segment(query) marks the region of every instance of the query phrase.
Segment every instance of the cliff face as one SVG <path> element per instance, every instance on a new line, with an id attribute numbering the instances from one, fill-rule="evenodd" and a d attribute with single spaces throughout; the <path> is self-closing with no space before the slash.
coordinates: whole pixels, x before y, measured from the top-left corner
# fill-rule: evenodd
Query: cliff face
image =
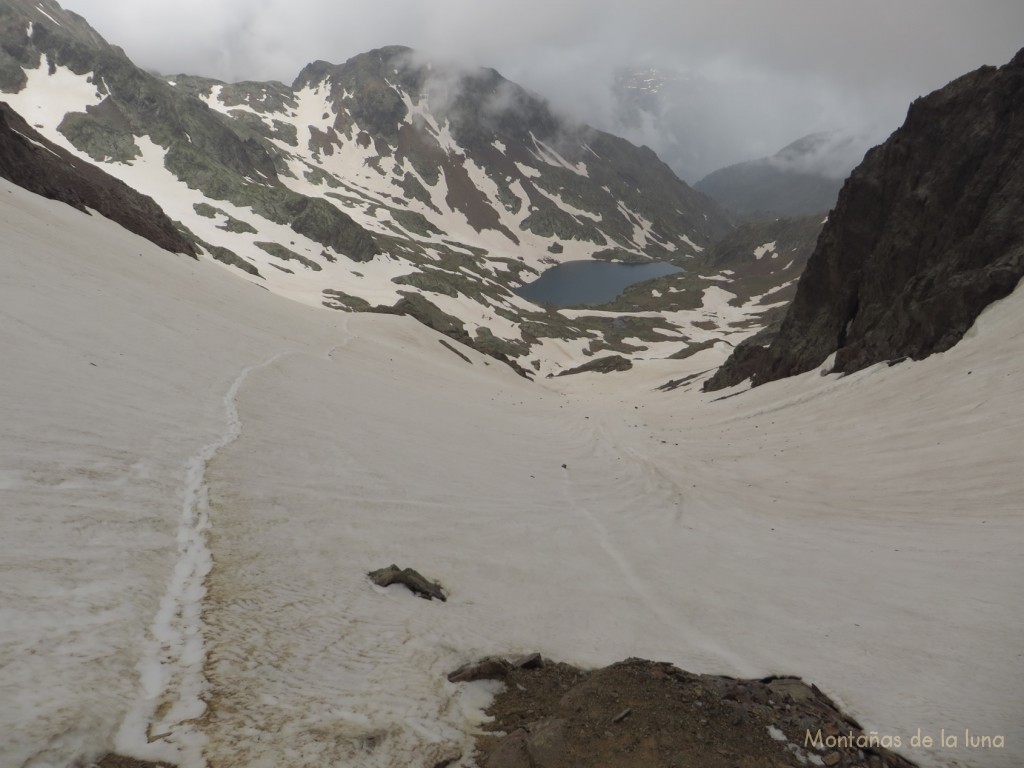
<path id="1" fill-rule="evenodd" d="M 742 347 L 706 385 L 706 389 L 721 389 L 751 377 L 755 385 L 811 370 L 836 351 L 835 372 L 849 373 L 882 361 L 906 358 L 920 359 L 954 346 L 988 304 L 1011 293 L 1024 271 L 1024 95 L 1024 49 L 1002 68 L 984 67 L 911 104 L 906 121 L 885 143 L 871 150 L 844 185 L 837 204 L 818 241 L 778 335 L 770 347 Z"/>

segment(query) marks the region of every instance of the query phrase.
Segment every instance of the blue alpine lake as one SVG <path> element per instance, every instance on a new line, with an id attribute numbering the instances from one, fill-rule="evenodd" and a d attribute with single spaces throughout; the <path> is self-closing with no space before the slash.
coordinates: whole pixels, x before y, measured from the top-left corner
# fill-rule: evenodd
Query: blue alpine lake
<path id="1" fill-rule="evenodd" d="M 613 301 L 629 286 L 639 282 L 683 271 L 678 267 L 668 263 L 658 262 L 631 264 L 581 260 L 562 263 L 543 272 L 538 279 L 517 289 L 517 294 L 532 301 L 546 302 L 559 306 L 597 305 Z"/>

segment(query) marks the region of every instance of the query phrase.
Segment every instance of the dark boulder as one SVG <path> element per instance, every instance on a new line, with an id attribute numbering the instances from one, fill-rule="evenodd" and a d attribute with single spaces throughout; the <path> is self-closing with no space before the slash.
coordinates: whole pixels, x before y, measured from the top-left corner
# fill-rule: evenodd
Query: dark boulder
<path id="1" fill-rule="evenodd" d="M 436 599 L 445 602 L 447 598 L 440 583 L 427 580 L 422 574 L 411 568 L 402 569 L 393 564 L 386 568 L 370 572 L 368 575 L 372 582 L 382 587 L 387 587 L 393 584 L 401 584 L 407 587 L 416 595 L 429 600 Z"/>

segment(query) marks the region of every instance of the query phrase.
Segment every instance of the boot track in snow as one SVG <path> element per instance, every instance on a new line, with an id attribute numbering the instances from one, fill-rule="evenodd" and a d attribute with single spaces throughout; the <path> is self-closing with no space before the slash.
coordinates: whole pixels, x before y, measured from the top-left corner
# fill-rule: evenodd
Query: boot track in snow
<path id="1" fill-rule="evenodd" d="M 208 488 L 206 482 L 207 467 L 218 453 L 238 439 L 242 430 L 236 399 L 241 388 L 253 371 L 270 366 L 288 352 L 280 352 L 263 362 L 245 368 L 235 378 L 224 397 L 225 428 L 220 437 L 205 446 L 187 462 L 183 488 L 182 512 L 177 535 L 177 563 L 150 630 L 148 642 L 138 666 L 142 690 L 139 704 L 127 717 L 118 734 L 117 745 L 121 751 L 150 759 L 169 761 L 186 768 L 205 768 L 207 763 L 203 753 L 205 738 L 196 724 L 206 711 L 204 696 L 208 687 L 203 671 L 206 658 L 202 616 L 207 577 L 213 565 L 213 556 L 208 545 L 206 532 L 210 528 Z"/>

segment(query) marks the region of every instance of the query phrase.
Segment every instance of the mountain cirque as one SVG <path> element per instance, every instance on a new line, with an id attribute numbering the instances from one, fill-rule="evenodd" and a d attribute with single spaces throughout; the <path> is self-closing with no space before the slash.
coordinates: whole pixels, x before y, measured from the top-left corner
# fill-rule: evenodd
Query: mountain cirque
<path id="1" fill-rule="evenodd" d="M 38 690 L 54 693 L 58 724 L 39 739 L 40 749 L 72 750 L 75 726 L 100 748 L 127 698 L 109 684 L 135 686 L 133 662 L 111 670 L 103 685 L 80 682 L 115 656 L 106 646 L 83 664 L 62 641 L 71 633 L 93 637 L 98 613 L 20 575 L 59 559 L 90 598 L 128 605 L 149 587 L 129 555 L 152 562 L 173 552 L 173 535 L 128 552 L 114 510 L 133 531 L 146 510 L 162 523 L 175 516 L 182 457 L 199 469 L 213 507 L 211 594 L 196 597 L 212 648 L 202 675 L 218 696 L 183 686 L 198 710 L 155 706 L 138 746 L 209 728 L 215 766 L 295 748 L 414 749 L 430 768 L 472 759 L 450 746 L 477 727 L 431 729 L 462 720 L 438 669 L 482 639 L 504 643 L 519 630 L 553 643 L 564 656 L 594 637 L 657 658 L 698 648 L 698 664 L 730 657 L 756 669 L 805 669 L 881 722 L 983 714 L 1001 728 L 1015 694 L 1013 594 L 1000 560 L 1015 547 L 1009 521 L 1016 495 L 997 428 L 1014 433 L 1010 395 L 978 404 L 968 434 L 937 442 L 964 423 L 936 424 L 985 382 L 1018 370 L 978 348 L 960 361 L 972 379 L 954 383 L 946 370 L 880 370 L 884 385 L 814 391 L 819 377 L 795 381 L 783 400 L 761 389 L 720 407 L 641 391 L 634 359 L 657 357 L 668 363 L 770 327 L 741 349 L 755 357 L 792 292 L 821 223 L 817 218 L 737 227 L 664 170 L 653 154 L 583 127 L 566 126 L 543 104 L 487 69 L 469 73 L 423 62 L 407 48 L 380 49 L 338 66 L 316 61 L 294 83 L 221 83 L 182 75 L 167 81 L 143 73 L 75 16 L 48 1 L 0 3 L 0 82 L 39 133 L 9 112 L 0 151 L 10 175 L 41 185 L 89 157 L 165 204 L 168 220 L 139 197 L 117 203 L 152 220 L 174 250 L 200 250 L 200 262 L 135 256 L 145 242 L 99 238 L 95 220 L 53 205 L 44 237 L 92 233 L 10 252 L 4 295 L 28 299 L 34 323 L 8 330 L 20 415 L 11 422 L 10 451 L 55 463 L 46 474 L 4 474 L 22 515 L 9 545 L 26 561 L 12 582 L 32 586 L 56 617 L 23 658 L 16 707 L 32 717 Z M 534 661 L 507 670 L 479 744 L 489 768 L 576 764 L 746 766 L 906 766 L 879 747 L 858 748 L 863 733 L 814 687 L 793 678 L 742 679 L 688 674 L 671 665 L 632 660 L 594 671 Z M 867 277 L 869 266 L 899 290 L 904 245 L 925 219 L 950 243 L 1007 248 L 1008 258 L 922 282 L 995 297 L 1012 279 L 1021 254 L 1013 223 L 1019 165 L 1019 91 L 987 69 L 965 79 L 947 107 L 955 113 L 974 89 L 990 109 L 969 128 L 919 102 L 902 138 L 851 181 L 818 252 L 888 242 L 892 264 L 857 267 L 819 257 L 797 296 L 824 304 L 835 289 L 856 310 L 839 319 L 840 365 L 859 366 L 873 328 L 865 317 L 901 306 Z M 550 262 L 575 257 L 678 260 L 691 271 L 633 288 L 604 310 L 546 310 L 518 300 L 509 289 Z M 393 547 L 401 537 L 454 588 L 446 606 L 401 605 L 401 591 L 370 592 L 359 559 L 370 542 Z M 558 391 L 496 376 L 476 354 L 444 342 L 419 325 L 379 315 L 340 318 L 318 306 L 407 314 L 526 373 L 568 346 L 561 369 L 606 349 L 622 353 L 593 361 L 631 373 L 561 379 Z M 93 507 L 114 555 L 66 559 L 86 527 L 51 524 L 48 513 L 86 514 Z M 72 462 L 54 453 L 65 429 L 90 462 L 106 447 L 137 476 L 83 461 L 75 483 L 55 482 Z M 87 173 L 55 177 L 70 204 L 91 209 L 90 182 L 106 197 L 118 186 Z M 909 129 L 953 131 L 965 163 L 930 173 L 946 156 Z M 633 403 L 579 396 L 584 388 L 616 376 L 631 377 Z M 905 456 L 927 441 L 935 474 L 908 493 Z M 194 454 L 205 416 L 221 409 L 228 423 L 212 454 Z M 923 389 L 948 393 L 887 434 L 910 411 L 892 397 Z M 228 277 L 209 256 L 251 281 L 319 308 L 300 307 Z M 1000 324 L 1001 354 L 1019 363 L 1006 329 L 1018 314 Z M 158 766 L 108 754 L 101 768 Z M 122 643 L 137 627 L 114 617 L 108 629 Z M 64 344 L 97 360 L 75 355 L 86 379 L 73 378 Z M 58 291 L 17 292 L 44 273 Z M 385 700 L 384 727 L 357 709 Z M 850 439 L 807 441 L 810 424 Z M 776 344 L 792 347 L 795 321 L 785 321 Z M 821 729 L 826 747 L 809 750 L 806 735 Z M 65 256 L 82 257 L 81 275 L 65 269 Z M 285 449 L 289 434 L 303 435 L 303 451 Z M 120 573 L 87 581 L 111 560 Z M 182 666 L 205 657 L 182 645 Z M 83 692 L 103 693 L 104 705 L 84 704 Z M 900 195 L 909 183 L 923 217 Z M 494 575 L 502 557 L 522 570 Z M 125 313 L 125 295 L 148 311 Z M 690 427 L 670 422 L 682 405 Z M 681 388 L 707 370 L 668 383 Z"/>
<path id="2" fill-rule="evenodd" d="M 671 355 L 681 347 L 707 342 L 702 286 L 680 283 L 672 293 L 692 291 L 686 303 L 700 315 L 654 321 L 640 315 L 629 318 L 630 335 L 612 333 L 599 311 L 574 317 L 527 302 L 512 291 L 547 267 L 571 259 L 662 260 L 704 273 L 701 257 L 733 225 L 717 205 L 682 182 L 648 149 L 560 117 L 550 105 L 489 69 L 464 69 L 399 46 L 370 51 L 339 65 L 314 61 L 289 86 L 279 82 L 230 84 L 185 74 L 164 79 L 142 71 L 80 18 L 50 0 L 0 3 L 0 88 L 8 102 L 51 143 L 97 165 L 157 202 L 205 258 L 217 259 L 241 276 L 302 302 L 346 311 L 406 312 L 474 348 L 542 375 L 584 362 L 606 347 L 621 353 Z M 735 344 L 753 331 L 764 306 L 749 306 L 737 326 L 719 323 L 716 339 Z"/>
<path id="3" fill-rule="evenodd" d="M 1020 215 L 1024 189 L 1024 49 L 1004 66 L 982 68 L 911 104 L 905 123 L 884 144 L 871 150 L 844 185 L 836 207 L 825 226 L 775 340 L 767 348 L 754 341 L 743 344 L 708 384 L 708 390 L 730 386 L 750 377 L 755 385 L 812 370 L 835 352 L 834 372 L 850 373 L 879 362 L 923 358 L 956 345 L 986 306 L 1010 293 L 1024 274 L 1024 220 Z"/>

